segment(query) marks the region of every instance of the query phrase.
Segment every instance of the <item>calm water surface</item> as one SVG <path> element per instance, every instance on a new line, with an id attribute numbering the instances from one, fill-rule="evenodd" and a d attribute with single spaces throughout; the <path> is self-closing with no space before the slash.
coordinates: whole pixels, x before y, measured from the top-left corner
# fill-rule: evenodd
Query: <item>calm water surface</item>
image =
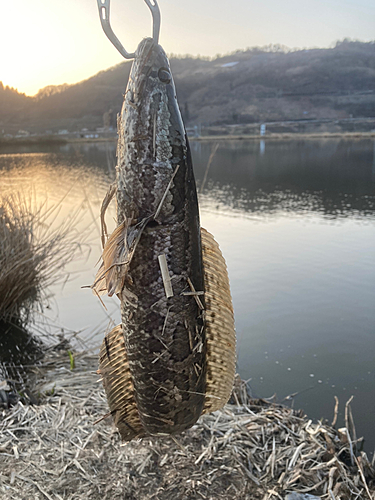
<path id="1" fill-rule="evenodd" d="M 295 392 L 294 406 L 304 409 L 310 417 L 333 419 L 334 394 L 340 399 L 340 425 L 344 425 L 343 418 L 345 402 L 354 394 L 352 406 L 358 434 L 366 437 L 365 449 L 371 453 L 375 445 L 375 334 L 375 142 L 368 140 L 348 141 L 337 139 L 270 142 L 221 142 L 208 171 L 206 167 L 214 143 L 191 143 L 197 183 L 202 188 L 200 195 L 201 224 L 215 235 L 227 260 L 235 311 L 238 345 L 238 369 L 243 378 L 248 379 L 254 396 L 269 397 L 276 393 L 279 402 Z M 76 233 L 82 238 L 82 252 L 68 268 L 72 278 L 63 286 L 58 284 L 50 290 L 54 295 L 48 315 L 57 323 L 69 329 L 82 331 L 84 337 L 98 344 L 110 322 L 119 323 L 119 311 L 116 299 L 106 300 L 106 311 L 89 290 L 80 288 L 93 282 L 95 265 L 100 255 L 98 216 L 101 202 L 112 179 L 115 160 L 115 144 L 70 145 L 49 149 L 9 151 L 0 155 L 0 192 L 24 191 L 39 202 L 60 203 L 60 212 L 54 224 L 79 211 Z M 113 228 L 114 208 L 106 215 Z"/>

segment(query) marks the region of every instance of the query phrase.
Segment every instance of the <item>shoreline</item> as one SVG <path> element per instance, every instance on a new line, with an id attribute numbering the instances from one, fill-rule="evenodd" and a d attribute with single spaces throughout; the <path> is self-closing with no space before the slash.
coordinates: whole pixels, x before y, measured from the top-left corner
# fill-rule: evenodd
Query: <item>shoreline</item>
<path id="1" fill-rule="evenodd" d="M 189 141 L 200 141 L 231 140 L 265 141 L 278 140 L 301 140 L 306 139 L 310 140 L 329 139 L 337 138 L 346 139 L 358 139 L 375 138 L 375 132 L 354 132 L 338 133 L 307 133 L 306 134 L 300 133 L 271 133 L 263 136 L 257 135 L 218 135 L 204 136 L 197 138 L 189 138 Z"/>
<path id="2" fill-rule="evenodd" d="M 242 500 L 287 499 L 291 493 L 318 495 L 312 498 L 349 500 L 353 498 L 373 499 L 375 494 L 375 470 L 364 452 L 360 451 L 360 439 L 356 439 L 349 417 L 346 428 L 338 429 L 323 421 L 313 423 L 301 410 L 296 410 L 261 399 L 252 399 L 248 396 L 245 384 L 238 377 L 231 401 L 221 410 L 201 417 L 192 428 L 174 437 L 149 437 L 122 444 L 111 417 L 105 418 L 108 408 L 105 394 L 97 374 L 98 356 L 85 351 L 74 353 L 74 364 L 67 345 L 62 349 L 50 349 L 41 363 L 32 369 L 33 390 L 39 394 L 39 404 L 28 406 L 20 402 L 9 409 L 2 410 L 0 422 L 0 453 L 2 464 L 0 475 L 0 490 L 4 500 L 23 498 L 72 500 L 78 498 L 89 498 L 93 500 L 119 500 L 125 497 L 140 500 L 164 500 L 208 498 Z"/>
<path id="3" fill-rule="evenodd" d="M 373 132 L 330 132 L 318 133 L 267 133 L 262 136 L 258 134 L 233 134 L 211 135 L 196 137 L 189 137 L 189 142 L 222 141 L 270 141 L 275 140 L 279 141 L 284 140 L 310 140 L 333 139 L 348 139 L 352 140 L 359 139 L 375 139 L 375 131 Z M 14 146 L 61 146 L 69 144 L 118 142 L 116 137 L 80 138 L 66 138 L 52 137 L 32 136 L 34 137 L 24 138 L 0 139 L 0 153 L 3 148 Z"/>

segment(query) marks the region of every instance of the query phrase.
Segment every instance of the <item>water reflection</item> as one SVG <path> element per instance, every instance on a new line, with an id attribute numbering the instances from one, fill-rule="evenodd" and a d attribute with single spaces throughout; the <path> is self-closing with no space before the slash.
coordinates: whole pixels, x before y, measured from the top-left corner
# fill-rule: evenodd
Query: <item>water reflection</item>
<path id="1" fill-rule="evenodd" d="M 332 139 L 328 140 L 265 141 L 263 145 L 259 142 L 221 142 L 210 166 L 200 200 L 202 225 L 212 232 L 220 244 L 227 261 L 235 310 L 239 352 L 238 364 L 241 375 L 250 379 L 255 396 L 270 396 L 276 392 L 280 400 L 297 391 L 296 406 L 304 408 L 312 418 L 332 418 L 335 394 L 341 400 L 339 425 L 343 424 L 343 405 L 351 394 L 355 395 L 353 410 L 358 434 L 366 435 L 368 451 L 374 448 L 373 420 L 375 416 L 374 326 L 375 240 L 375 144 L 369 140 L 350 141 Z M 13 151 L 0 156 L 0 191 L 33 189 L 39 196 L 62 202 L 61 216 L 81 206 L 85 215 L 80 228 L 90 227 L 89 241 L 91 252 L 87 260 L 77 262 L 69 269 L 73 278 L 62 288 L 54 288 L 60 323 L 70 329 L 83 330 L 85 335 L 99 342 L 110 322 L 117 324 L 120 316 L 116 299 L 107 301 L 108 311 L 104 310 L 90 292 L 79 287 L 92 283 L 100 249 L 98 216 L 102 200 L 113 177 L 115 161 L 115 143 L 71 144 L 38 152 L 17 154 Z M 205 177 L 207 164 L 216 143 L 191 142 L 198 189 Z M 106 219 L 114 224 L 115 211 L 112 206 Z"/>
<path id="2" fill-rule="evenodd" d="M 78 237 L 77 243 L 81 245 L 82 252 L 77 254 L 75 261 L 69 264 L 66 269 L 70 279 L 62 285 L 51 286 L 50 293 L 56 300 L 51 300 L 50 308 L 47 312 L 51 321 L 73 331 L 81 331 L 86 338 L 91 337 L 101 338 L 109 323 L 119 321 L 118 303 L 104 299 L 107 310 L 99 304 L 89 289 L 82 290 L 81 287 L 93 283 L 97 263 L 101 254 L 99 210 L 111 179 L 107 159 L 107 148 L 105 144 L 77 146 L 73 144 L 55 148 L 48 152 L 17 153 L 0 155 L 0 193 L 5 195 L 19 191 L 26 197 L 35 200 L 35 205 L 60 206 L 54 221 L 56 229 L 73 214 L 77 213 L 74 229 Z M 108 223 L 110 228 L 114 228 L 114 207 L 108 209 Z M 110 144 L 109 152 L 114 154 L 114 145 Z"/>
<path id="3" fill-rule="evenodd" d="M 221 142 L 211 165 L 202 203 L 217 205 L 239 212 L 258 212 L 269 214 L 280 212 L 301 212 L 305 215 L 314 212 L 330 217 L 367 216 L 375 214 L 375 142 L 370 140 L 351 141 L 336 139 L 325 140 L 273 141 L 248 142 L 244 141 Z M 102 187 L 113 177 L 116 160 L 116 143 L 69 144 L 58 146 L 44 146 L 32 155 L 33 177 L 38 170 L 41 178 L 47 174 L 39 169 L 48 165 L 48 172 L 64 169 L 64 178 L 70 170 L 70 180 L 74 185 L 74 177 L 90 179 L 95 175 L 95 185 Z M 191 146 L 198 189 L 203 177 L 214 143 L 193 141 Z M 23 145 L 22 152 L 2 154 L 0 166 L 2 170 L 23 170 L 30 161 L 30 151 L 26 160 L 27 147 Z"/>
<path id="4" fill-rule="evenodd" d="M 374 214 L 375 206 L 374 200 L 375 190 L 373 168 L 375 155 L 373 142 L 367 140 L 355 142 L 336 140 L 318 141 L 296 141 L 268 142 L 264 154 L 257 143 L 224 143 L 220 145 L 209 173 L 209 181 L 206 185 L 202 202 L 208 209 L 210 205 L 224 209 L 229 208 L 237 212 L 258 212 L 269 215 L 279 212 L 291 212 L 306 215 L 317 212 L 323 216 L 334 217 L 366 217 Z M 194 159 L 194 165 L 198 180 L 203 178 L 205 170 L 211 150 L 211 144 L 202 143 Z"/>

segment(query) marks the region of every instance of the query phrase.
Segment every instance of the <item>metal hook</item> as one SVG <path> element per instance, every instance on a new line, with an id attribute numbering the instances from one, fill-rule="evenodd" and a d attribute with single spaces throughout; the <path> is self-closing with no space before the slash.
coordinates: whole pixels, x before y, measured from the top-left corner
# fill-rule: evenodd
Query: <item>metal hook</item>
<path id="1" fill-rule="evenodd" d="M 110 22 L 110 0 L 97 0 L 101 25 L 105 33 L 108 38 L 117 49 L 124 58 L 130 59 L 135 57 L 135 53 L 128 53 L 123 46 L 114 33 L 111 27 Z M 144 0 L 147 5 L 152 13 L 153 23 L 153 39 L 155 44 L 158 44 L 160 29 L 161 18 L 160 17 L 160 11 L 158 5 L 157 0 Z"/>
<path id="2" fill-rule="evenodd" d="M 157 1 L 158 0 L 144 0 L 147 5 L 149 8 L 152 14 L 153 24 L 153 39 L 155 44 L 158 44 L 160 31 L 161 17 L 159 7 Z"/>

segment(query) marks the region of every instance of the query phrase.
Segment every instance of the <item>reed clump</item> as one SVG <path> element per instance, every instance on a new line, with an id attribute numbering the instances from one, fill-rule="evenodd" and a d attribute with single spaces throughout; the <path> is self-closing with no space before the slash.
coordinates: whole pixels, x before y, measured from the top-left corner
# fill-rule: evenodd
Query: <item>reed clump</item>
<path id="1" fill-rule="evenodd" d="M 46 201 L 39 204 L 31 197 L 27 198 L 20 194 L 15 194 L 7 196 L 0 197 L 0 321 L 16 321 L 26 325 L 36 310 L 41 309 L 48 298 L 47 286 L 65 277 L 63 271 L 64 267 L 72 258 L 78 246 L 71 231 L 74 216 L 68 219 L 61 224 L 56 224 L 56 219 L 59 212 L 59 206 L 49 207 Z"/>

